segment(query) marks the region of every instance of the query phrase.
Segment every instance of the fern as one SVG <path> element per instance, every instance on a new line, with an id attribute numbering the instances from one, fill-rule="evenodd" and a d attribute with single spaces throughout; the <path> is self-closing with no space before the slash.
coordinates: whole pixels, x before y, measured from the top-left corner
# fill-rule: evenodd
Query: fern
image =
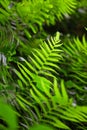
<path id="1" fill-rule="evenodd" d="M 54 24 L 57 16 L 57 19 L 62 19 L 63 15 L 67 13 L 70 14 L 73 12 L 76 7 L 76 1 L 74 0 L 66 0 L 68 1 L 62 0 L 55 0 L 55 2 L 52 0 L 35 0 L 29 1 L 31 0 L 24 0 L 20 2 L 13 1 L 9 0 L 1 0 L 0 3 L 1 8 L 0 9 L 0 23 L 3 25 L 8 25 L 9 23 L 10 28 L 17 34 L 18 30 L 19 31 L 19 35 L 24 35 L 24 34 L 30 38 L 32 37 L 32 34 L 36 34 L 38 31 L 43 29 L 43 25 L 46 23 L 47 24 Z"/>
<path id="2" fill-rule="evenodd" d="M 87 122 L 87 110 L 86 112 L 87 107 L 83 106 L 82 107 L 78 106 L 74 107 L 72 104 L 73 102 L 71 98 L 70 100 L 65 89 L 64 83 L 62 79 L 61 84 L 61 85 L 60 89 L 59 89 L 56 78 L 54 78 L 53 89 L 52 94 L 45 86 L 45 84 L 42 80 L 42 85 L 44 92 L 42 93 L 38 88 L 37 90 L 36 86 L 32 85 L 32 89 L 30 89 L 30 93 L 32 98 L 33 98 L 33 101 L 29 100 L 29 101 L 23 98 L 22 96 L 18 95 L 17 96 L 17 100 L 18 102 L 24 110 L 28 111 L 29 106 L 31 108 L 32 108 L 33 111 L 30 116 L 30 112 L 29 115 L 31 119 L 32 123 L 34 123 L 38 121 L 40 123 L 46 123 L 57 128 L 68 129 L 70 129 L 68 125 L 65 123 L 66 121 L 67 120 L 71 122 L 79 123 L 82 122 Z M 37 107 L 38 106 L 40 107 Z"/>
<path id="3" fill-rule="evenodd" d="M 33 33 L 35 34 L 38 30 L 42 28 L 42 25 L 49 16 L 48 13 L 51 8 L 52 8 L 52 4 L 51 6 L 48 1 L 41 0 L 36 1 L 24 0 L 20 2 L 6 0 L 2 1 L 2 0 L 0 2 L 0 4 L 2 8 L 0 8 L 0 19 L 1 17 L 0 23 L 6 25 L 8 23 L 11 29 L 15 31 L 16 33 L 19 29 L 19 33 L 20 35 L 25 33 L 30 38 L 31 38 L 31 34 Z M 31 33 L 28 33 L 29 32 Z"/>
<path id="4" fill-rule="evenodd" d="M 50 77 L 48 76 L 54 77 L 54 74 L 57 74 L 55 69 L 58 69 L 56 70 L 60 69 L 56 63 L 58 63 L 61 58 L 62 58 L 60 54 L 61 54 L 61 50 L 60 47 L 61 45 L 59 37 L 60 35 L 58 32 L 57 34 L 54 38 L 54 40 L 51 36 L 51 42 L 49 39 L 47 43 L 45 42 L 40 45 L 40 49 L 34 49 L 34 51 L 32 51 L 32 56 L 30 57 L 29 55 L 29 61 L 31 62 L 27 62 L 25 59 L 25 65 L 28 65 L 26 66 L 22 65 L 24 64 L 18 63 L 19 70 L 20 68 L 21 74 L 20 72 L 16 70 L 16 72 L 18 76 L 25 85 L 29 85 L 27 84 L 30 83 L 31 81 L 31 77 L 35 82 L 35 79 L 39 79 L 40 80 L 39 74 L 40 75 L 46 76 Z M 37 77 L 35 76 L 36 74 L 37 76 Z M 26 82 L 28 81 L 28 83 Z M 27 78 L 27 81 L 26 80 Z"/>
<path id="5" fill-rule="evenodd" d="M 51 126 L 56 129 L 66 129 L 70 130 L 73 129 L 73 124 L 75 127 L 75 129 L 87 129 L 85 125 L 87 122 L 87 106 L 84 105 L 87 104 L 87 101 L 83 100 L 87 98 L 86 84 L 87 86 L 87 61 L 86 63 L 87 55 L 87 42 L 84 36 L 81 42 L 78 37 L 73 39 L 71 42 L 69 38 L 68 45 L 66 42 L 63 46 L 60 40 L 60 36 L 59 31 L 55 37 L 48 37 L 43 43 L 41 38 L 48 36 L 44 29 L 44 25 L 45 26 L 55 25 L 55 22 L 62 20 L 66 14 L 70 15 L 74 13 L 75 9 L 86 6 L 87 4 L 86 0 L 54 0 L 56 1 L 50 0 L 0 0 L 0 95 L 4 96 L 7 101 L 16 108 L 16 112 L 18 116 L 19 129 L 26 130 L 33 129 L 34 124 L 36 129 L 51 129 L 50 125 Z M 17 122 L 16 117 L 13 111 L 9 106 L 5 104 L 0 100 L 0 122 L 5 120 L 7 127 L 0 123 L 0 129 L 7 129 L 12 130 L 17 128 Z M 74 95 L 72 100 L 72 88 L 74 88 Z M 64 77 L 66 85 L 65 88 L 64 81 L 60 77 Z M 43 124 L 49 125 L 49 127 L 45 126 L 43 128 Z M 74 105 L 74 99 L 77 102 Z M 67 86 L 68 91 L 65 90 Z M 15 71 L 16 75 L 12 72 Z M 12 117 L 12 122 L 10 121 Z"/>
<path id="6" fill-rule="evenodd" d="M 25 59 L 25 65 L 18 63 L 18 66 L 20 70 L 20 72 L 16 70 L 16 72 L 18 76 L 20 79 L 18 82 L 21 89 L 22 90 L 26 89 L 26 92 L 21 92 L 21 95 L 17 94 L 17 101 L 20 106 L 24 109 L 24 113 L 26 111 L 29 115 L 31 123 L 35 124 L 37 122 L 42 123 L 46 123 L 53 126 L 57 128 L 67 129 L 71 129 L 68 127 L 70 126 L 66 124 L 66 121 L 68 121 L 76 123 L 87 122 L 87 117 L 86 106 L 78 106 L 77 104 L 75 108 L 73 105 L 73 100 L 71 99 L 69 99 L 67 92 L 66 92 L 63 80 L 61 82 L 61 86 L 59 89 L 56 78 L 54 78 L 54 83 L 52 87 L 52 84 L 45 76 L 50 77 L 48 76 L 55 77 L 56 70 L 55 72 L 55 70 L 56 66 L 55 66 L 58 61 L 60 59 L 61 55 L 59 55 L 61 51 L 62 50 L 58 47 L 62 47 L 61 46 L 59 38 L 59 33 L 57 33 L 56 37 L 52 38 L 51 37 L 51 41 L 48 40 L 47 45 L 46 42 L 41 44 L 40 47 L 39 51 L 38 52 L 35 48 L 34 50 L 31 57 L 29 57 L 29 61 L 31 62 L 27 62 Z M 80 46 L 82 49 L 82 45 L 80 42 L 78 38 L 75 42 L 75 48 L 77 47 L 77 50 L 70 49 L 72 53 L 70 54 L 73 56 L 74 56 L 75 52 L 80 51 Z M 45 65 L 51 66 L 50 69 L 46 67 L 47 69 L 47 73 L 44 68 L 44 72 L 43 69 Z M 86 46 L 86 42 L 84 38 L 83 39 L 84 43 L 83 45 Z M 27 116 L 23 119 L 22 120 L 26 123 L 25 119 L 26 121 Z M 21 83 L 23 83 L 27 86 L 27 88 Z M 42 74 L 45 78 L 39 75 Z M 78 46 L 77 41 L 78 39 L 79 44 Z M 67 50 L 68 52 L 68 49 L 64 49 L 64 51 Z M 69 46 L 66 47 L 69 48 Z M 47 62 L 48 60 L 49 62 L 49 63 Z M 27 92 L 28 90 L 28 94 Z"/>
<path id="7" fill-rule="evenodd" d="M 87 42 L 84 36 L 83 37 L 82 43 L 79 39 L 80 38 L 74 38 L 73 43 L 71 42 L 68 43 L 70 44 L 65 44 L 64 46 L 64 50 L 66 54 L 65 56 L 64 54 L 65 60 L 68 60 L 68 62 L 66 62 L 71 64 L 68 64 L 68 70 L 69 68 L 68 72 L 71 73 L 70 76 L 73 77 L 78 80 L 82 83 L 87 84 L 87 70 L 86 72 L 87 68 L 87 62 L 86 64 L 87 55 Z"/>
<path id="8" fill-rule="evenodd" d="M 51 3 L 52 3 L 53 6 L 52 11 L 50 12 L 50 15 L 52 15 L 52 17 L 55 17 L 56 16 L 58 19 L 61 20 L 65 14 L 72 14 L 74 11 L 75 10 L 76 6 L 77 3 L 76 2 L 75 0 L 67 0 L 67 1 L 66 0 L 55 0 L 54 2 L 53 0 L 50 0 Z M 49 22 L 51 22 L 53 19 L 50 19 Z M 54 21 L 56 21 L 54 20 Z M 55 19 L 55 18 L 54 18 Z M 54 23 L 54 22 L 53 23 Z"/>

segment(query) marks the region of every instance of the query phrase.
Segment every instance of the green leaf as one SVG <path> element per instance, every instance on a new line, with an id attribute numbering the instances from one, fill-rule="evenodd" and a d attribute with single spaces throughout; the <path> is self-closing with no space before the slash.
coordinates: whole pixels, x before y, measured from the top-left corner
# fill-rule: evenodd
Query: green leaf
<path id="1" fill-rule="evenodd" d="M 44 91 L 43 88 L 42 84 L 43 82 L 45 86 L 43 86 L 47 88 L 47 90 L 50 90 L 51 86 L 50 88 L 51 84 L 51 82 L 45 78 L 34 74 L 32 74 L 33 78 L 33 81 L 37 83 L 36 84 L 37 89 L 42 90 L 40 91 Z"/>
<path id="2" fill-rule="evenodd" d="M 0 122 L 0 130 L 2 127 L 6 130 L 17 130 L 18 125 L 17 120 L 16 113 L 11 106 L 10 106 L 5 103 L 4 102 L 1 98 L 0 101 L 0 119 L 4 120 L 2 121 L 7 123 L 5 123 L 6 125 L 5 127 L 3 123 L 1 124 Z"/>
<path id="3" fill-rule="evenodd" d="M 35 125 L 29 129 L 32 130 L 53 130 L 53 128 L 50 128 L 52 127 L 45 125 L 47 124 L 37 124 L 39 125 Z"/>
<path id="4" fill-rule="evenodd" d="M 65 89 L 64 82 L 64 80 L 61 80 L 61 88 L 63 100 L 64 104 L 67 104 L 68 102 L 68 95 Z"/>

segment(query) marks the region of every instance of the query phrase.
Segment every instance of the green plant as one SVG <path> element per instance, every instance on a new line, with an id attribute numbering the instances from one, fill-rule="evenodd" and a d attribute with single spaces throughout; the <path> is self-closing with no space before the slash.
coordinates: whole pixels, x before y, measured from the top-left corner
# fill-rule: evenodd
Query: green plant
<path id="1" fill-rule="evenodd" d="M 86 61 L 87 57 L 87 44 L 86 35 L 81 41 L 78 37 L 83 35 L 79 27 L 86 27 L 86 10 L 87 4 L 86 0 L 54 0 L 17 0 L 0 0 L 0 95 L 3 96 L 8 103 L 15 108 L 14 110 L 6 104 L 0 101 L 0 129 L 8 130 L 19 129 L 25 130 L 42 129 L 67 129 L 74 130 L 72 129 L 81 130 L 87 130 L 87 101 L 85 100 L 87 97 L 87 65 Z M 51 37 L 50 34 L 56 32 L 58 27 L 63 20 L 63 24 L 62 31 L 59 29 L 61 33 L 57 32 L 56 35 Z M 53 27 L 55 28 L 56 25 L 56 30 L 49 33 L 48 28 Z M 72 38 L 70 32 L 73 31 L 72 35 L 73 34 L 78 34 L 77 38 Z M 66 29 L 70 37 L 64 34 L 64 29 Z M 73 23 L 76 24 L 80 21 L 77 26 L 73 29 Z M 16 120 L 16 112 L 17 114 L 18 120 Z M 66 21 L 69 28 L 67 29 Z M 11 117 L 13 117 L 11 122 L 10 123 Z M 62 39 L 60 41 L 60 34 Z M 77 30 L 76 32 L 72 30 Z M 13 112 L 15 109 L 15 113 Z"/>
<path id="2" fill-rule="evenodd" d="M 21 73 L 18 71 L 17 70 L 15 71 L 19 77 L 25 85 L 28 85 L 31 80 L 31 77 L 34 81 L 37 78 L 37 79 L 39 78 L 40 81 L 39 75 L 48 76 L 49 76 L 53 77 L 54 75 L 55 74 L 57 74 L 55 70 L 56 68 L 57 70 L 60 69 L 56 63 L 58 63 L 61 58 L 62 58 L 60 52 L 61 54 L 61 50 L 60 48 L 61 44 L 59 38 L 60 34 L 58 32 L 57 34 L 54 38 L 53 40 L 52 36 L 50 41 L 49 39 L 47 43 L 45 42 L 43 42 L 40 46 L 40 48 L 34 49 L 33 48 L 32 55 L 33 56 L 29 56 L 29 59 L 30 63 L 25 60 L 24 61 L 27 66 L 27 67 L 20 63 L 18 63 L 18 66 L 21 72 Z M 23 77 L 23 76 L 28 80 L 28 84 L 26 81 Z M 35 73 L 38 76 L 38 77 L 35 77 Z M 55 73 L 53 74 L 51 73 Z"/>
<path id="3" fill-rule="evenodd" d="M 55 69 L 51 68 L 53 67 L 56 68 L 55 63 L 56 65 L 56 57 L 58 62 L 58 56 L 60 60 L 61 55 L 57 54 L 57 52 L 60 53 L 61 51 L 59 48 L 61 44 L 59 42 L 59 33 L 57 33 L 57 35 L 53 38 L 55 39 L 51 38 L 51 41 L 53 42 L 48 41 L 48 45 L 46 46 L 47 43 L 46 42 L 42 49 L 42 46 L 40 46 L 41 48 L 41 52 L 34 49 L 35 52 L 31 52 L 33 53 L 31 60 L 28 63 L 25 59 L 25 65 L 18 63 L 19 68 L 20 72 L 16 70 L 16 73 L 20 79 L 19 81 L 18 79 L 19 87 L 21 88 L 21 92 L 18 94 L 17 95 L 17 101 L 21 107 L 22 109 L 23 107 L 24 111 L 28 111 L 29 116 L 32 123 L 29 124 L 31 124 L 37 122 L 41 123 L 41 122 L 50 124 L 51 125 L 58 128 L 66 129 L 70 129 L 68 125 L 65 124 L 66 120 L 77 123 L 83 122 L 83 123 L 87 121 L 86 112 L 86 106 L 78 106 L 77 103 L 75 108 L 73 105 L 73 100 L 71 99 L 69 99 L 67 92 L 66 92 L 63 80 L 61 80 L 61 85 L 59 89 L 55 75 Z M 41 70 L 43 69 L 46 64 L 50 66 L 51 65 L 50 69 L 46 66 L 47 73 L 46 71 L 45 73 L 45 68 L 43 74 Z M 25 121 L 27 117 L 25 116 L 24 122 L 26 123 Z M 51 78 L 52 79 L 48 80 L 50 76 Z M 53 57 L 48 57 L 50 56 L 55 56 Z M 53 78 L 54 80 L 54 81 L 52 80 Z M 38 54 L 40 55 L 35 55 Z M 48 60 L 49 62 L 46 61 Z M 41 74 L 43 75 L 38 75 Z M 27 110 L 29 109 L 30 111 Z M 27 63 L 27 67 L 26 65 Z M 27 92 L 28 90 L 28 94 Z"/>
<path id="4" fill-rule="evenodd" d="M 64 82 L 62 79 L 60 89 L 58 86 L 56 78 L 54 78 L 54 82 L 52 88 L 52 92 L 49 91 L 45 86 L 45 82 L 42 81 L 43 92 L 41 92 L 38 88 L 42 86 L 40 85 L 37 89 L 35 85 L 32 85 L 32 89 L 31 87 L 29 94 L 30 92 L 31 99 L 26 99 L 22 96 L 19 93 L 17 96 L 17 100 L 20 105 L 24 110 L 24 111 L 28 111 L 29 117 L 30 117 L 32 123 L 38 122 L 39 123 L 46 123 L 51 125 L 57 128 L 68 129 L 70 129 L 70 127 L 65 123 L 67 120 L 72 123 L 73 122 L 81 124 L 79 123 L 84 122 L 82 123 L 87 122 L 87 110 L 86 112 L 87 107 L 83 106 L 82 107 L 77 105 L 75 106 L 73 106 L 73 100 L 69 98 L 65 89 Z M 30 111 L 32 110 L 32 113 L 30 112 L 27 110 L 31 109 Z M 27 94 L 26 97 L 28 97 Z M 25 119 L 27 118 L 26 116 Z"/>
<path id="5" fill-rule="evenodd" d="M 64 17 L 61 17 L 66 13 L 71 14 L 74 10 L 76 7 L 76 0 L 65 0 L 61 1 L 59 0 L 55 0 L 55 2 L 52 0 L 36 0 L 32 1 L 28 0 L 17 1 L 5 0 L 1 0 L 0 3 L 1 8 L 0 9 L 0 23 L 5 26 L 6 24 L 6 27 L 9 26 L 9 28 L 19 35 L 24 35 L 24 34 L 30 38 L 33 36 L 32 33 L 35 34 L 39 31 L 37 30 L 42 30 L 43 26 L 43 24 L 54 24 L 56 19 L 60 19 Z"/>
<path id="6" fill-rule="evenodd" d="M 67 64 L 64 66 L 68 66 L 68 68 L 67 72 L 64 72 L 66 76 L 67 75 L 68 77 L 68 74 L 71 78 L 72 76 L 74 80 L 74 78 L 76 79 L 82 83 L 87 84 L 86 80 L 87 81 L 86 77 L 87 79 L 87 74 L 86 70 L 87 66 L 86 60 L 87 56 L 87 42 L 84 36 L 83 37 L 81 42 L 78 37 L 73 39 L 71 42 L 69 39 L 69 41 L 65 43 L 63 48 L 64 52 L 64 58 L 65 62 L 63 63 Z"/>

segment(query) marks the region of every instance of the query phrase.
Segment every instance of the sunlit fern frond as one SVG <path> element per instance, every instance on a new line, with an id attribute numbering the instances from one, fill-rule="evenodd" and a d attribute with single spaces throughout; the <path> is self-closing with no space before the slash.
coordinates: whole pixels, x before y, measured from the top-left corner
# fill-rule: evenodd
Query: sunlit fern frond
<path id="1" fill-rule="evenodd" d="M 20 73 L 17 69 L 16 72 L 18 76 L 25 85 L 26 83 L 26 85 L 30 83 L 31 81 L 32 78 L 35 81 L 36 78 L 39 82 L 39 79 L 41 82 L 40 75 L 45 76 L 49 76 L 54 77 L 56 73 L 57 74 L 59 74 L 55 71 L 60 69 L 58 65 L 59 60 L 63 58 L 61 56 L 61 52 L 62 52 L 60 48 L 62 44 L 60 42 L 59 35 L 60 37 L 59 31 L 53 39 L 51 36 L 51 40 L 48 40 L 48 42 L 44 42 L 40 45 L 39 49 L 34 49 L 32 52 L 32 56 L 29 56 L 29 61 L 24 60 L 25 65 L 24 65 L 20 63 L 18 63 L 18 66 L 20 71 Z M 37 76 L 39 77 L 36 77 Z"/>
<path id="2" fill-rule="evenodd" d="M 45 86 L 45 82 L 42 81 L 42 86 L 44 91 L 42 92 L 38 89 L 37 89 L 35 85 L 32 85 L 32 89 L 30 89 L 30 91 L 31 99 L 27 100 L 28 99 L 28 95 L 27 98 L 27 99 L 20 95 L 17 95 L 17 100 L 19 104 L 27 113 L 27 110 L 32 123 L 30 124 L 38 122 L 39 123 L 45 123 L 50 125 L 58 129 L 58 128 L 63 129 L 68 129 L 70 130 L 69 124 L 66 124 L 66 120 L 67 121 L 72 124 L 74 121 L 74 125 L 76 123 L 87 122 L 87 108 L 86 106 L 82 106 L 82 107 L 77 105 L 75 106 L 71 105 L 73 104 L 73 100 L 68 97 L 64 84 L 64 82 L 65 81 L 61 80 L 61 84 L 62 85 L 58 86 L 56 78 L 54 78 L 53 89 L 53 90 L 51 93 Z M 32 112 L 28 111 L 31 110 L 32 110 Z M 40 85 L 39 87 L 41 87 Z M 32 99 L 34 100 L 31 100 Z"/>

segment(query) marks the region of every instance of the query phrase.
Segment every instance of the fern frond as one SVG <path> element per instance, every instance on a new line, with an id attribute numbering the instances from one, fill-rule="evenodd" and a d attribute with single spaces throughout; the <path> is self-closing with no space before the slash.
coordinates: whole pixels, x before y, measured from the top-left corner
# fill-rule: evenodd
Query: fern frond
<path id="1" fill-rule="evenodd" d="M 65 44 L 64 46 L 64 50 L 66 54 L 65 56 L 64 54 L 65 59 L 69 61 L 67 61 L 68 65 L 69 73 L 73 73 L 70 75 L 76 78 L 76 79 L 85 84 L 87 84 L 87 70 L 86 72 L 87 68 L 87 61 L 86 63 L 87 55 L 87 42 L 84 36 L 83 37 L 82 41 L 80 41 L 78 37 L 76 38 L 74 38 L 73 42 L 69 42 L 69 44 Z"/>
<path id="2" fill-rule="evenodd" d="M 59 19 L 62 19 L 63 15 L 67 14 L 66 13 L 70 14 L 75 10 L 76 6 L 76 0 L 58 0 L 53 1 L 53 0 L 35 0 L 30 1 L 30 0 L 15 1 L 7 0 L 1 0 L 0 3 L 1 8 L 0 9 L 0 23 L 3 25 L 8 25 L 8 23 L 10 27 L 16 34 L 18 30 L 20 35 L 24 35 L 25 34 L 28 38 L 29 40 L 32 36 L 32 34 L 36 34 L 38 31 L 43 29 L 43 25 L 46 24 L 54 24 L 56 20 L 56 16 L 58 20 Z"/>
<path id="3" fill-rule="evenodd" d="M 54 36 L 54 40 L 51 36 L 51 40 L 48 40 L 47 44 L 45 41 L 44 43 L 40 45 L 40 49 L 34 49 L 34 51 L 32 51 L 32 56 L 29 56 L 29 58 L 30 62 L 29 62 L 25 60 L 25 65 L 24 65 L 20 63 L 18 63 L 18 66 L 21 72 L 21 73 L 16 70 L 16 72 L 18 76 L 21 80 L 23 83 L 27 85 L 27 81 L 26 81 L 27 79 L 30 84 L 30 80 L 33 79 L 34 79 L 34 75 L 37 74 L 35 75 L 40 75 L 42 74 L 44 76 L 48 75 L 54 77 L 54 73 L 55 74 L 57 73 L 55 69 L 58 69 L 56 70 L 60 69 L 57 64 L 62 57 L 61 56 L 61 51 L 60 47 L 61 45 L 59 37 L 60 34 L 58 32 L 55 38 Z"/>
<path id="4" fill-rule="evenodd" d="M 52 7 L 52 6 L 49 2 L 48 0 L 44 1 L 45 0 L 39 0 L 41 1 L 37 0 L 37 1 L 24 0 L 20 2 L 16 1 L 7 0 L 7 1 L 5 0 L 1 0 L 0 3 L 0 22 L 2 25 L 6 25 L 8 23 L 11 29 L 16 32 L 18 30 L 20 34 L 20 35 L 25 33 L 25 35 L 29 38 L 33 37 L 32 36 L 31 33 L 36 34 L 38 30 L 41 30 L 42 28 L 43 23 L 45 23 L 45 19 L 48 19 L 49 15 L 49 12 Z"/>
<path id="5" fill-rule="evenodd" d="M 49 16 L 50 21 L 49 19 L 48 24 L 50 22 L 52 24 L 56 23 L 55 22 L 55 15 L 59 21 L 60 20 L 62 19 L 64 15 L 68 14 L 72 14 L 73 13 L 75 9 L 77 4 L 76 0 L 66 0 L 68 1 L 64 0 L 54 0 L 56 1 L 50 0 L 50 2 L 53 6 L 53 7 L 49 13 L 50 13 L 50 18 Z"/>
<path id="6" fill-rule="evenodd" d="M 20 100 L 24 102 L 24 104 L 28 105 L 33 109 L 34 109 L 35 114 L 37 115 L 38 121 L 43 123 L 50 124 L 50 125 L 55 127 L 58 128 L 66 129 L 70 129 L 68 125 L 65 124 L 66 120 L 70 121 L 71 122 L 79 123 L 83 122 L 87 122 L 87 110 L 86 112 L 87 107 L 85 106 L 82 107 L 77 105 L 75 108 L 72 104 L 73 102 L 69 98 L 65 89 L 64 83 L 62 79 L 60 89 L 58 86 L 56 78 L 54 78 L 53 92 L 50 92 L 50 91 L 46 89 L 45 84 L 46 83 L 42 81 L 43 93 L 38 89 L 37 90 L 36 86 L 32 85 L 32 89 L 30 89 L 30 93 L 31 95 L 35 104 L 33 104 L 33 102 L 29 101 L 28 101 L 22 97 L 21 96 L 17 96 L 18 100 Z M 38 106 L 40 107 L 38 108 L 37 106 Z M 34 105 L 36 104 L 38 105 Z"/>

